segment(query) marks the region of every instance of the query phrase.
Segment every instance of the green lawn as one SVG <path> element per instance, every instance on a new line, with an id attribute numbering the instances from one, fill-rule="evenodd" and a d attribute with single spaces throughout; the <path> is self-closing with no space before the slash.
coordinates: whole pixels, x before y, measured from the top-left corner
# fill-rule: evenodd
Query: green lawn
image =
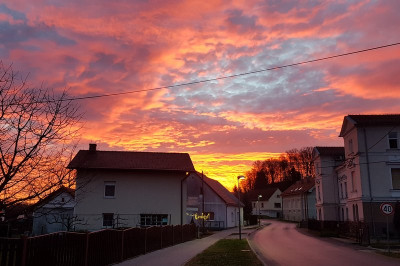
<path id="1" fill-rule="evenodd" d="M 256 265 L 263 265 L 252 251 L 247 242 L 247 240 L 229 239 L 222 239 L 217 242 L 201 253 L 188 262 L 185 266 L 208 265 L 230 265 L 228 266 L 241 265 L 249 266 Z"/>

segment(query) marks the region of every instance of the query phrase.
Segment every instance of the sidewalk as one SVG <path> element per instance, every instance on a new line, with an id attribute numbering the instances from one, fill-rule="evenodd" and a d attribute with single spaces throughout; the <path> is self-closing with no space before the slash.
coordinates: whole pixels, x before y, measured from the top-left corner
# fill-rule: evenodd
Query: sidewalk
<path id="1" fill-rule="evenodd" d="M 207 237 L 186 242 L 142 255 L 132 259 L 127 260 L 121 263 L 114 265 L 123 266 L 130 266 L 134 265 L 147 266 L 161 265 L 178 266 L 183 265 L 198 254 L 200 253 L 216 242 L 221 239 L 234 237 L 238 238 L 238 228 L 232 228 L 230 229 L 224 230 Z M 255 230 L 255 228 L 243 228 L 242 233 L 242 239 L 246 238 L 248 234 Z"/>

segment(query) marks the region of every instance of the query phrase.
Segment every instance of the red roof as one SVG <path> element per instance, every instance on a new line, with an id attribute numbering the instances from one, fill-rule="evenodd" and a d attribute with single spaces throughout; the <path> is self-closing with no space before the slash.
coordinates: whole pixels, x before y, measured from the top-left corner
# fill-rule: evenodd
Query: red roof
<path id="1" fill-rule="evenodd" d="M 205 175 L 203 175 L 204 177 L 204 182 L 221 198 L 227 205 L 234 206 L 238 206 L 238 199 L 221 184 L 216 180 L 209 178 Z M 201 179 L 202 174 L 197 172 L 196 171 L 197 176 Z M 242 207 L 243 206 L 245 204 L 241 203 Z"/>
<path id="2" fill-rule="evenodd" d="M 298 181 L 287 189 L 281 194 L 282 197 L 294 195 L 302 194 L 306 193 L 315 186 L 315 182 L 314 179 L 306 180 L 308 179 L 304 179 L 299 181 Z"/>
<path id="3" fill-rule="evenodd" d="M 80 150 L 67 167 L 71 169 L 110 169 L 133 170 L 152 170 L 175 171 L 179 171 L 190 172 L 195 170 L 189 154 L 185 153 L 171 153 L 149 152 L 116 151 L 81 150 Z"/>

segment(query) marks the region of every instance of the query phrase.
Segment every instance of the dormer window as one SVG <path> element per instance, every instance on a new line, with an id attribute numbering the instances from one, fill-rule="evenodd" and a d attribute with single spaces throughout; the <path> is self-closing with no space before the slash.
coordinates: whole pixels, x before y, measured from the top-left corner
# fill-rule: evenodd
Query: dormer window
<path id="1" fill-rule="evenodd" d="M 388 136 L 389 144 L 389 148 L 392 149 L 398 149 L 398 137 L 397 132 L 389 132 Z"/>

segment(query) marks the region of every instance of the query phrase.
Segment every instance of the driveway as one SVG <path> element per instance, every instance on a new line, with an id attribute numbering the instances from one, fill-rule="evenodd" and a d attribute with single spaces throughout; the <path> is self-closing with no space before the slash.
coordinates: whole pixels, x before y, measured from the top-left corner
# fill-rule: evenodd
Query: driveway
<path id="1" fill-rule="evenodd" d="M 346 243 L 342 243 L 334 239 L 309 236 L 298 231 L 295 224 L 276 221 L 267 221 L 271 224 L 256 232 L 249 238 L 250 245 L 263 261 L 268 266 L 282 265 L 287 266 L 293 265 L 300 266 L 320 265 L 329 266 L 344 266 L 349 265 L 353 266 L 382 265 L 387 265 L 400 266 L 400 259 L 392 258 L 377 254 L 373 251 L 359 246 Z"/>

